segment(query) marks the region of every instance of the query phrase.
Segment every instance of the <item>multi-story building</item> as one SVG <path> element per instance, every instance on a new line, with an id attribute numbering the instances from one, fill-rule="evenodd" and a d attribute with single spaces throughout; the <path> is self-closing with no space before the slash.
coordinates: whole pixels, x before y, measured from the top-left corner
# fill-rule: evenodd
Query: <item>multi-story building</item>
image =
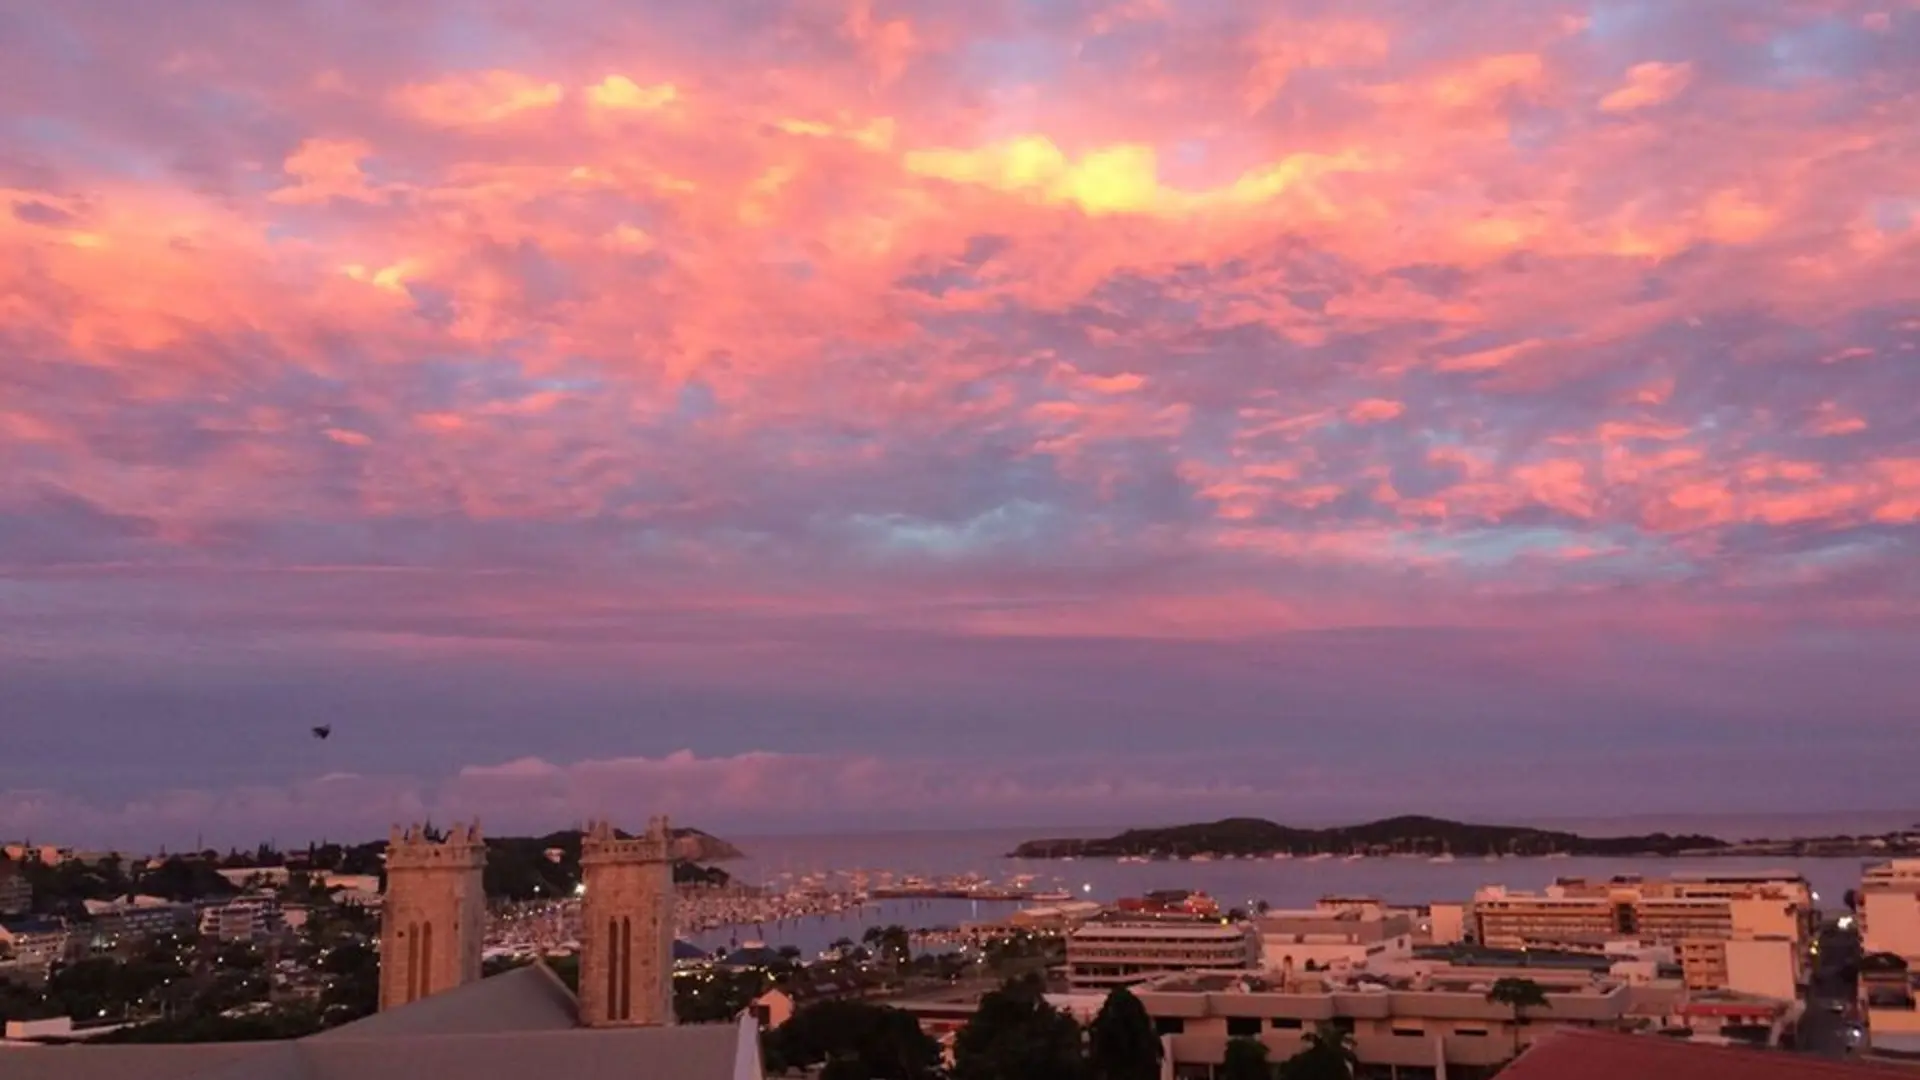
<path id="1" fill-rule="evenodd" d="M 1920 961 L 1920 859 L 1896 859 L 1867 868 L 1859 890 L 1863 951 L 1888 953 Z"/>
<path id="2" fill-rule="evenodd" d="M 1073 990 L 1104 990 L 1133 984 L 1169 973 L 1197 971 L 1257 971 L 1261 961 L 1260 937 L 1252 925 L 1221 920 L 1117 917 L 1084 923 L 1065 937 L 1068 981 Z"/>
<path id="3" fill-rule="evenodd" d="M 1631 992 L 1626 985 L 1579 972 L 1552 972 L 1530 969 L 1518 973 L 1540 985 L 1549 1003 L 1546 1008 L 1527 1010 L 1518 1023 L 1512 1007 L 1487 1000 L 1488 987 L 1509 971 L 1454 969 L 1402 978 L 1348 977 L 1326 974 L 1282 980 L 1250 975 L 1198 974 L 1168 976 L 1133 988 L 1164 1040 L 1173 1077 L 1206 1077 L 1223 1061 L 1230 1038 L 1255 1038 L 1267 1046 L 1271 1060 L 1281 1061 L 1301 1051 L 1304 1036 L 1325 1023 L 1351 1034 L 1363 1079 L 1428 1080 L 1444 1069 L 1447 1080 L 1480 1080 L 1545 1031 L 1557 1026 L 1618 1027 L 1630 1016 Z"/>
<path id="4" fill-rule="evenodd" d="M 1260 936 L 1263 966 L 1269 971 L 1282 972 L 1325 970 L 1342 971 L 1412 956 L 1414 922 L 1408 915 L 1391 911 L 1376 901 L 1322 900 L 1315 908 L 1298 910 L 1268 909 L 1254 921 Z"/>
<path id="5" fill-rule="evenodd" d="M 137 896 L 128 900 L 112 901 L 86 901 L 85 907 L 92 920 L 91 946 L 96 950 L 109 951 L 142 938 L 175 933 L 195 927 L 201 915 L 192 904 L 178 903 L 147 896 Z"/>
<path id="6" fill-rule="evenodd" d="M 47 966 L 67 958 L 72 935 L 64 920 L 49 918 L 17 918 L 0 921 L 0 951 L 19 968 L 44 970 Z"/>
<path id="7" fill-rule="evenodd" d="M 270 894 L 249 894 L 223 902 L 204 906 L 199 910 L 198 929 L 202 935 L 229 942 L 263 940 L 280 928 L 280 912 L 278 898 Z"/>
<path id="8" fill-rule="evenodd" d="M 1867 1021 L 1868 1036 L 1875 1047 L 1920 1050 L 1920 1010 L 1916 1010 L 1916 1000 L 1920 998 L 1920 859 L 1897 859 L 1867 868 L 1859 890 L 1863 956 L 1859 982 L 1860 1005 Z"/>
<path id="9" fill-rule="evenodd" d="M 1603 882 L 1564 878 L 1541 893 L 1511 891 L 1497 885 L 1477 891 L 1467 918 L 1480 944 L 1510 949 L 1599 944 L 1613 940 L 1629 940 L 1674 946 L 1690 990 L 1723 990 L 1791 998 L 1806 979 L 1807 940 L 1812 916 L 1812 892 L 1803 878 L 1789 874 L 1725 874 L 1650 880 L 1626 876 Z"/>
<path id="10" fill-rule="evenodd" d="M 10 916 L 24 914 L 31 910 L 33 890 L 20 864 L 10 859 L 0 859 L 0 916 Z"/>

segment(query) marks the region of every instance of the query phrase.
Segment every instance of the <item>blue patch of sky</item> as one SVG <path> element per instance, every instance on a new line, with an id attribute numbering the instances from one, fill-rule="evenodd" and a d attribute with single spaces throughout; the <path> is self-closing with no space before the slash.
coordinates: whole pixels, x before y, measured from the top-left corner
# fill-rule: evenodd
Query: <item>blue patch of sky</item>
<path id="1" fill-rule="evenodd" d="M 1454 533 L 1417 532 L 1400 534 L 1392 542 L 1394 547 L 1410 555 L 1448 558 L 1474 569 L 1494 569 L 1531 557 L 1555 558 L 1567 552 L 1598 549 L 1603 553 L 1584 557 L 1578 561 L 1600 575 L 1615 576 L 1625 573 L 1636 577 L 1679 576 L 1692 570 L 1686 563 L 1635 533 L 1625 529 L 1581 530 L 1555 526 L 1528 526 L 1480 529 Z"/>
<path id="2" fill-rule="evenodd" d="M 1871 216 L 1877 228 L 1888 234 L 1908 232 L 1920 227 L 1920 197 L 1878 199 L 1872 207 Z"/>
<path id="3" fill-rule="evenodd" d="M 539 51 L 525 35 L 516 33 L 472 15 L 456 16 L 437 21 L 426 36 L 428 50 L 439 66 L 454 69 L 472 69 L 523 64 L 539 57 Z"/>
<path id="4" fill-rule="evenodd" d="M 137 179 L 153 180 L 165 178 L 169 169 L 159 157 L 137 153 L 124 146 L 108 145 L 92 137 L 74 123 L 46 116 L 30 115 L 0 119 L 0 144 L 18 150 L 29 150 L 59 162 L 75 165 L 90 171 Z"/>
<path id="5" fill-rule="evenodd" d="M 1768 43 L 1768 54 L 1773 62 L 1772 72 L 1777 79 L 1789 82 L 1848 74 L 1855 66 L 1868 39 L 1865 31 L 1855 24 L 1828 17 L 1781 30 Z"/>
<path id="6" fill-rule="evenodd" d="M 681 387 L 676 396 L 674 415 L 676 419 L 688 422 L 697 422 L 712 417 L 719 411 L 718 400 L 710 387 L 702 380 L 695 378 L 690 380 Z"/>
<path id="7" fill-rule="evenodd" d="M 1006 87 L 1052 82 L 1072 58 L 1070 52 L 1058 42 L 1042 39 L 1020 38 L 981 39 L 966 47 L 963 57 L 963 66 L 973 86 Z"/>
<path id="8" fill-rule="evenodd" d="M 1603 0 L 1589 8 L 1587 34 L 1602 39 L 1624 38 L 1631 35 L 1653 21 L 1657 7 L 1642 0 Z"/>

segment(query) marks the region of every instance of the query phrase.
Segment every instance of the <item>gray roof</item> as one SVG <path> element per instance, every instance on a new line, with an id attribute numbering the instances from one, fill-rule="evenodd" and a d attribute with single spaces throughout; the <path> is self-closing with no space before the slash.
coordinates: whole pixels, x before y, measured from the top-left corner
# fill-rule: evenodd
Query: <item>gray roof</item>
<path id="1" fill-rule="evenodd" d="M 73 1045 L 0 1049 L 0 1080 L 411 1080 L 442 1077 L 478 1080 L 548 1076 L 578 1080 L 760 1080 L 757 1032 L 749 1019 L 727 1024 L 589 1029 L 576 1027 L 574 997 L 550 970 L 534 964 L 297 1041 L 183 1045 Z"/>
<path id="2" fill-rule="evenodd" d="M 301 1047 L 310 1069 L 297 1080 L 411 1080 L 452 1076 L 466 1080 L 494 1077 L 521 1079 L 545 1076 L 575 1080 L 733 1080 L 743 1028 L 735 1023 L 656 1028 L 583 1029 L 570 1031 L 375 1039 L 344 1039 L 324 1045 L 312 1040 Z M 757 1039 L 757 1031 L 746 1031 L 748 1039 Z"/>
<path id="3" fill-rule="evenodd" d="M 577 1025 L 578 1003 L 566 985 L 543 963 L 533 963 L 393 1009 L 311 1036 L 315 1040 L 432 1035 L 484 1034 L 575 1029 Z"/>

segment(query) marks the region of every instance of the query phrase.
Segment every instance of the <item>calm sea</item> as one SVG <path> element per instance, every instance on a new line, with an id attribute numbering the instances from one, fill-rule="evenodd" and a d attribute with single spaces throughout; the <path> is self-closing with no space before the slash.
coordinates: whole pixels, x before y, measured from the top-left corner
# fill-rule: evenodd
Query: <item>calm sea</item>
<path id="1" fill-rule="evenodd" d="M 1690 872 L 1792 870 L 1807 877 L 1826 906 L 1837 906 L 1845 890 L 1858 884 L 1864 859 L 1649 858 L 1459 859 L 1446 864 L 1411 858 L 1121 863 L 1108 860 L 1024 860 L 1005 857 L 1022 840 L 1049 837 L 1110 835 L 1114 828 L 1068 829 L 1022 829 L 729 837 L 747 857 L 725 865 L 742 882 L 784 887 L 803 875 L 829 876 L 864 870 L 930 877 L 974 873 L 1000 883 L 1016 875 L 1032 875 L 1035 890 L 1060 890 L 1097 900 L 1111 900 L 1155 889 L 1185 888 L 1206 891 L 1226 905 L 1249 905 L 1261 899 L 1276 907 L 1309 906 L 1326 895 L 1369 895 L 1400 905 L 1465 899 L 1484 884 L 1536 890 L 1563 876 L 1605 877 L 1634 873 L 1652 876 Z M 888 901 L 856 912 L 720 930 L 693 939 L 705 948 L 752 940 L 817 952 L 841 936 L 857 939 L 867 926 L 897 923 L 918 929 L 1000 918 L 1021 905 L 947 900 Z M 1645 817 L 1589 820 L 1533 820 L 1526 823 L 1594 836 L 1666 832 L 1703 833 L 1728 839 L 1874 833 L 1912 826 L 1920 817 L 1915 813 Z"/>

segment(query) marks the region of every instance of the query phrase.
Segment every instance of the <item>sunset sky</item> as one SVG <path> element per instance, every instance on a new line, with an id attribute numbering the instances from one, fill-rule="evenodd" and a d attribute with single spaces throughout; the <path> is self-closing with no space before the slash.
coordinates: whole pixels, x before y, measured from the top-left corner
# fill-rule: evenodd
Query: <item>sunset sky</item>
<path id="1" fill-rule="evenodd" d="M 1308 821 L 1408 810 L 1502 818 L 1654 810 L 1903 808 L 1920 750 L 1920 0 L 748 0 L 0 1 L 0 834 L 108 843 L 370 834 L 397 819 L 479 812 L 497 829 L 561 827 L 593 812 L 733 828 L 1140 822 L 1239 812 Z"/>

